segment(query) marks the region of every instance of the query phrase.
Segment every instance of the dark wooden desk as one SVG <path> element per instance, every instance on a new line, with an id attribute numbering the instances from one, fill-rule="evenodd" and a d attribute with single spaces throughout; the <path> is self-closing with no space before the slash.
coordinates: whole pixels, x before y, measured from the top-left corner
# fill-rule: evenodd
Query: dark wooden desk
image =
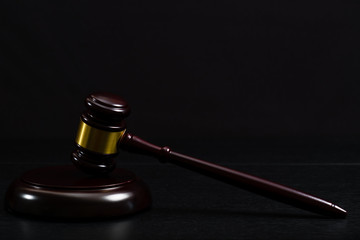
<path id="1" fill-rule="evenodd" d="M 149 185 L 153 198 L 153 205 L 151 209 L 133 216 L 105 221 L 74 222 L 31 219 L 11 215 L 2 208 L 0 212 L 0 235 L 2 239 L 141 239 L 357 239 L 360 234 L 360 162 L 360 153 L 357 141 L 328 141 L 308 144 L 284 141 L 231 141 L 227 142 L 207 141 L 168 141 L 155 141 L 160 144 L 164 143 L 179 151 L 214 162 L 275 181 L 298 189 L 334 202 L 347 210 L 349 214 L 347 220 L 331 219 L 291 207 L 235 188 L 169 164 L 161 164 L 155 159 L 122 153 L 118 162 L 119 166 L 133 171 Z M 0 165 L 0 179 L 1 202 L 3 205 L 5 190 L 12 180 L 26 170 L 44 166 L 70 163 L 69 156 L 72 148 L 68 141 L 32 141 L 21 149 L 17 149 L 15 142 L 2 141 L 2 155 Z M 225 148 L 230 149 L 225 156 L 221 153 Z M 44 146 L 48 148 L 54 150 L 43 150 Z"/>

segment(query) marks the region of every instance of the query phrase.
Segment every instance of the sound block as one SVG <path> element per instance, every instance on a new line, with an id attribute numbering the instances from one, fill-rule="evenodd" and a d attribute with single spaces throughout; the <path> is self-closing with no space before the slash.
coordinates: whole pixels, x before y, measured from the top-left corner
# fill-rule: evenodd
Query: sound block
<path id="1" fill-rule="evenodd" d="M 47 167 L 31 170 L 25 173 L 11 184 L 7 190 L 5 203 L 8 210 L 15 213 L 35 216 L 40 217 L 60 218 L 83 219 L 117 217 L 132 214 L 148 208 L 151 203 L 151 197 L 150 192 L 145 184 L 131 172 L 124 169 L 116 169 L 107 176 L 92 176 L 84 174 L 73 166 L 57 166 Z"/>

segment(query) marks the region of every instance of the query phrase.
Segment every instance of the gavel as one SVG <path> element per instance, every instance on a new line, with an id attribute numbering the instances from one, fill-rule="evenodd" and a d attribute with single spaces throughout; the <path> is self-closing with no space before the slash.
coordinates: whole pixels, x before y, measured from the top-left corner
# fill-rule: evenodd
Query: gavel
<path id="1" fill-rule="evenodd" d="M 79 170 L 91 175 L 104 175 L 108 174 L 116 168 L 116 158 L 119 151 L 121 149 L 131 152 L 152 156 L 157 158 L 162 162 L 168 162 L 249 191 L 302 209 L 335 218 L 345 218 L 347 214 L 345 210 L 334 204 L 314 196 L 271 181 L 267 180 L 242 172 L 192 157 L 176 152 L 167 147 L 160 147 L 144 140 L 128 132 L 126 128 L 125 118 L 130 114 L 130 108 L 126 101 L 115 94 L 97 92 L 89 95 L 85 101 L 86 109 L 81 116 L 79 127 L 76 139 L 76 148 L 72 154 L 72 161 Z"/>

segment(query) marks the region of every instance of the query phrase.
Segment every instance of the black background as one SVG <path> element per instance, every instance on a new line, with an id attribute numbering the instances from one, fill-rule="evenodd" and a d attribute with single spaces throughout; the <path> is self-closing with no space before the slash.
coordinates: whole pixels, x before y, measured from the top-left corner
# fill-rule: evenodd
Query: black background
<path id="1" fill-rule="evenodd" d="M 133 108 L 127 125 L 136 133 L 147 138 L 206 138 L 229 137 L 235 138 L 292 137 L 357 137 L 360 133 L 359 86 L 359 3 L 333 1 L 302 3 L 224 0 L 220 1 L 2 1 L 0 10 L 2 22 L 1 31 L 1 60 L 3 68 L 1 76 L 1 122 L 3 139 L 16 138 L 35 139 L 52 138 L 73 139 L 85 96 L 92 91 L 109 91 L 123 96 Z"/>
<path id="2" fill-rule="evenodd" d="M 168 164 L 161 164 L 150 158 L 121 152 L 118 165 L 133 171 L 149 185 L 153 198 L 152 210 L 134 216 L 107 221 L 79 222 L 35 220 L 14 216 L 0 209 L 0 231 L 6 239 L 38 239 L 51 237 L 55 239 L 240 239 L 355 239 L 359 237 L 360 206 L 359 202 L 360 114 L 359 74 L 360 52 L 360 3 L 340 1 L 281 2 L 277 1 L 21 1 L 2 0 L 0 4 L 1 29 L 0 68 L 0 131 L 1 156 L 0 161 L 0 205 L 4 205 L 5 190 L 13 180 L 27 170 L 48 165 L 70 164 L 70 157 L 84 98 L 92 91 L 109 91 L 123 96 L 134 110 L 127 121 L 130 132 L 161 145 L 169 145 L 175 150 L 293 187 L 333 202 L 348 210 L 350 216 L 344 220 L 326 218 L 257 196 Z"/>

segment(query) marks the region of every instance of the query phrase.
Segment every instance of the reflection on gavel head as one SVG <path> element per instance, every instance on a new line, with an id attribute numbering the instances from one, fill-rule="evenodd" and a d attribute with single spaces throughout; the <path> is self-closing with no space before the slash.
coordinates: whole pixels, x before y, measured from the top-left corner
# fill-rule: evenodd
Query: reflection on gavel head
<path id="1" fill-rule="evenodd" d="M 76 148 L 72 154 L 72 161 L 77 168 L 87 173 L 96 175 L 109 173 L 115 168 L 116 164 L 115 158 L 118 151 L 118 142 L 124 135 L 126 128 L 124 119 L 129 115 L 130 109 L 127 103 L 121 98 L 119 96 L 107 93 L 93 93 L 88 96 L 85 101 L 86 109 L 81 116 L 79 127 L 76 138 Z"/>

